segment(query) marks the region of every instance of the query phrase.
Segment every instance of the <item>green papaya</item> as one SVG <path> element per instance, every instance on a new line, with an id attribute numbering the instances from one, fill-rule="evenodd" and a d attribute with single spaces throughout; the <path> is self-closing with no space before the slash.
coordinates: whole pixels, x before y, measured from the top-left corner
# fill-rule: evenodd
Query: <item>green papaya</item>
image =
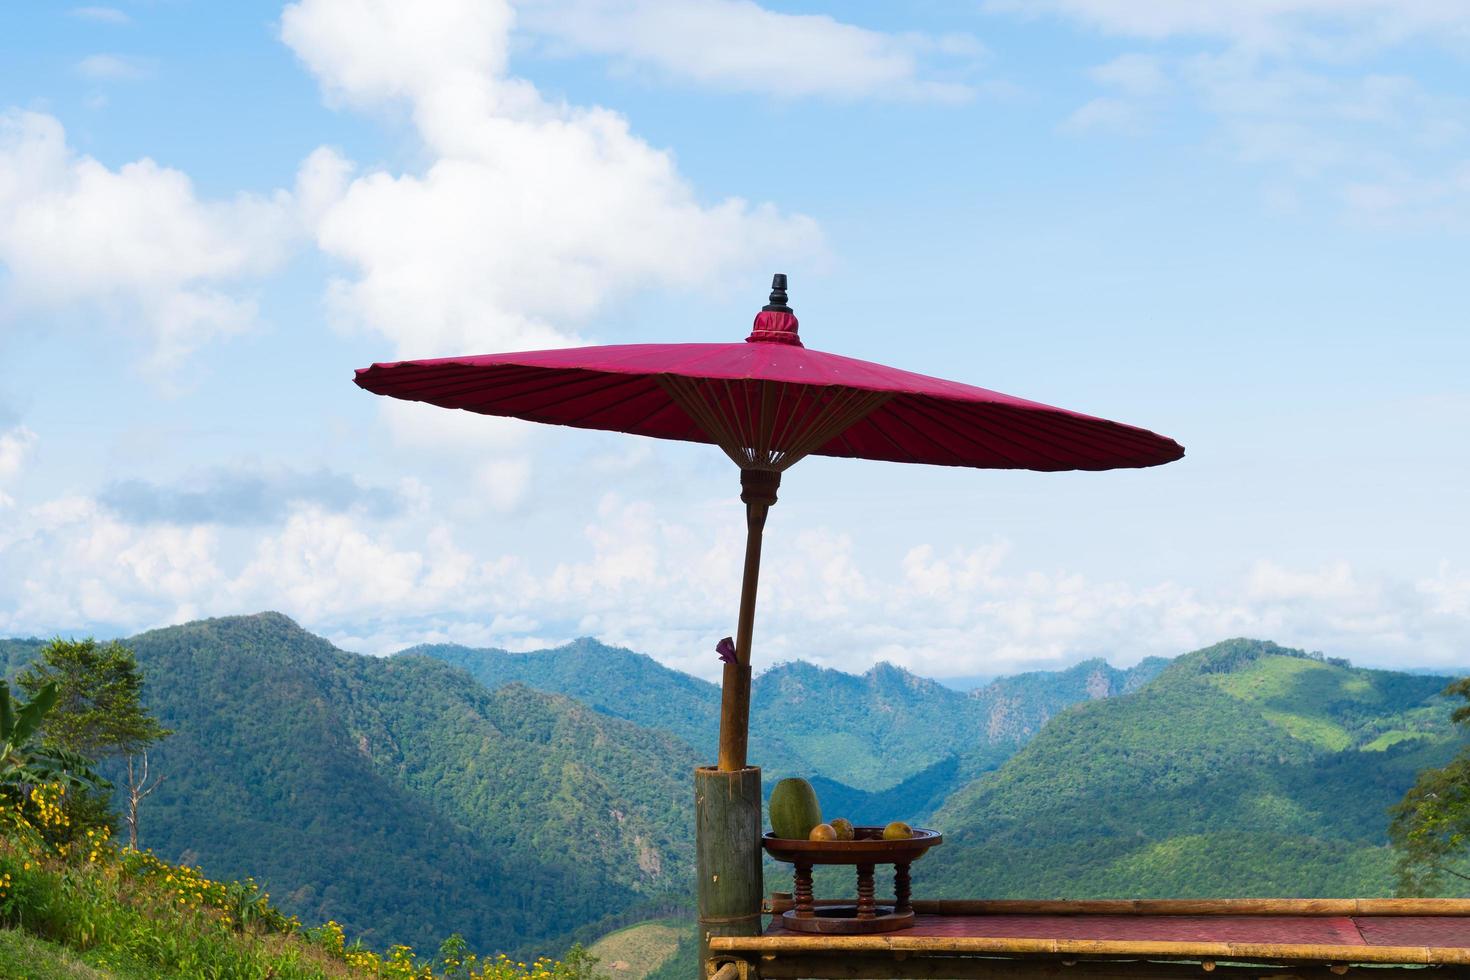
<path id="1" fill-rule="evenodd" d="M 777 783 L 770 796 L 769 808 L 772 831 L 778 838 L 798 840 L 806 840 L 814 827 L 823 822 L 820 807 L 814 790 L 809 782 L 800 778 L 786 778 Z"/>

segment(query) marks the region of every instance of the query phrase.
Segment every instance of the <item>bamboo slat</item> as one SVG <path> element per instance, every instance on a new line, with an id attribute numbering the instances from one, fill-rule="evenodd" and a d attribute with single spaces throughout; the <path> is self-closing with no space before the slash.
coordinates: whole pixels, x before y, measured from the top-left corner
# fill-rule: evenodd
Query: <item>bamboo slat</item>
<path id="1" fill-rule="evenodd" d="M 1090 956 L 1094 957 L 1282 962 L 1415 964 L 1420 965 L 1470 965 L 1470 947 L 1442 947 L 1257 943 L 1195 941 L 1191 942 L 1139 941 L 988 937 L 934 937 L 891 935 L 869 936 L 813 936 L 769 935 L 751 937 L 710 939 L 711 951 L 738 953 L 850 953 Z"/>
<path id="2" fill-rule="evenodd" d="M 889 957 L 819 955 L 815 956 L 761 958 L 758 968 L 761 980 L 796 980 L 816 977 L 825 980 L 1205 980 L 1261 980 L 1264 976 L 1276 980 L 1368 980 L 1405 975 L 1391 967 L 1349 967 L 1340 972 L 1321 965 L 1271 966 L 1267 968 L 1222 964 L 1206 973 L 1199 963 L 1120 961 L 1005 960 L 992 958 L 916 957 L 900 960 Z M 1421 966 L 1401 968 L 1422 972 Z"/>
<path id="3" fill-rule="evenodd" d="M 1470 899 L 1225 899 L 1009 900 L 915 900 L 911 903 L 916 913 L 942 915 L 995 915 L 1018 914 L 1063 915 L 1193 915 L 1382 916 L 1470 916 Z M 793 906 L 789 898 L 774 896 L 766 903 L 769 910 L 778 914 Z M 817 905 L 851 905 L 855 899 L 818 900 Z"/>

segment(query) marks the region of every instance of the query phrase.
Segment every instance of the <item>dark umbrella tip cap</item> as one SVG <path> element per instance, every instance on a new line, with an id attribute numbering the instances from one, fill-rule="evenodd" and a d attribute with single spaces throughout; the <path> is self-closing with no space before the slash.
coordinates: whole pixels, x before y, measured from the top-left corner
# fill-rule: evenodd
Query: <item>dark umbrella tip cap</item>
<path id="1" fill-rule="evenodd" d="M 772 285 L 768 303 L 762 310 L 788 313 L 792 312 L 791 308 L 787 305 L 788 299 L 787 289 L 788 285 L 788 278 L 786 274 L 778 273 L 772 276 Z"/>

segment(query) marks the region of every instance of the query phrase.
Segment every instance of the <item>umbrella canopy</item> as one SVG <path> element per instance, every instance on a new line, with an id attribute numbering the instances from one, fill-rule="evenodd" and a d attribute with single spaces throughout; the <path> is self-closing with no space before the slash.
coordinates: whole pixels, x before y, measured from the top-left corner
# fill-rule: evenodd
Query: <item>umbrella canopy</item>
<path id="1" fill-rule="evenodd" d="M 614 345 L 374 364 L 357 372 L 356 384 L 374 393 L 491 415 L 677 440 L 718 444 L 742 467 L 783 470 L 807 454 L 941 465 L 1055 471 L 1154 466 L 1179 459 L 1185 450 L 1172 440 L 1149 431 L 984 389 L 803 347 L 795 316 L 773 303 L 760 313 L 747 342 Z"/>
<path id="2" fill-rule="evenodd" d="M 382 363 L 357 371 L 355 384 L 374 393 L 490 415 L 717 445 L 742 469 L 742 498 L 747 505 L 748 540 L 734 656 L 726 657 L 719 768 L 728 771 L 745 767 L 751 647 L 762 532 L 768 507 L 775 502 L 781 472 L 809 454 L 942 465 L 1054 471 L 1156 466 L 1180 458 L 1185 451 L 1176 442 L 1153 432 L 979 388 L 806 348 L 800 340 L 797 319 L 787 304 L 786 276 L 776 275 L 770 297 L 744 343 L 618 345 Z"/>

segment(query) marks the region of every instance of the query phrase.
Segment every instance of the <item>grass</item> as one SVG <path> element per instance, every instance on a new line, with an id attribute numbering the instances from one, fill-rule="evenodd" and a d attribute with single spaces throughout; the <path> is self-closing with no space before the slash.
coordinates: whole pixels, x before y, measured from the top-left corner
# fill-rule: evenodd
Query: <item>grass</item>
<path id="1" fill-rule="evenodd" d="M 1261 713 L 1266 720 L 1283 729 L 1292 737 L 1331 751 L 1341 751 L 1351 746 L 1353 739 L 1350 733 L 1340 725 L 1330 719 L 1297 713 L 1263 709 Z"/>
<path id="2" fill-rule="evenodd" d="M 1362 747 L 1377 751 L 1416 734 L 1412 732 L 1376 732 L 1371 729 L 1385 723 L 1386 694 L 1373 685 L 1370 672 L 1355 671 L 1321 661 L 1283 656 L 1264 656 L 1245 669 L 1210 677 L 1216 687 L 1235 698 L 1258 707 L 1264 718 L 1295 738 L 1331 751 L 1341 751 L 1365 742 Z M 1415 722 L 1431 720 L 1423 709 L 1387 713 L 1396 729 L 1404 729 Z M 1360 724 L 1366 719 L 1376 724 Z"/>
<path id="3" fill-rule="evenodd" d="M 1383 751 L 1399 743 L 1411 740 L 1430 737 L 1422 731 L 1390 730 L 1380 734 L 1375 738 L 1361 747 L 1363 751 Z"/>
<path id="4" fill-rule="evenodd" d="M 673 919 L 648 921 L 610 933 L 591 946 L 590 952 L 598 958 L 601 968 L 614 980 L 642 980 L 659 969 L 676 953 L 680 941 L 692 928 L 689 923 Z"/>
<path id="5" fill-rule="evenodd" d="M 72 828 L 59 787 L 37 787 L 22 798 L 10 787 L 0 786 L 0 977 L 130 980 L 181 977 L 221 980 L 333 980 L 337 978 L 400 978 L 404 980 L 596 980 L 595 960 L 575 946 L 562 962 L 516 963 L 504 956 L 476 958 L 457 936 L 446 941 L 435 956 L 420 956 L 404 945 L 380 952 L 349 942 L 335 921 L 309 930 L 276 908 L 253 882 L 215 882 L 204 877 L 198 869 L 164 862 L 145 852 L 114 846 L 105 828 Z"/>
<path id="6" fill-rule="evenodd" d="M 0 976 L 33 980 L 131 980 L 142 975 L 100 969 L 87 964 L 76 954 L 63 946 L 41 940 L 18 929 L 0 929 Z"/>

